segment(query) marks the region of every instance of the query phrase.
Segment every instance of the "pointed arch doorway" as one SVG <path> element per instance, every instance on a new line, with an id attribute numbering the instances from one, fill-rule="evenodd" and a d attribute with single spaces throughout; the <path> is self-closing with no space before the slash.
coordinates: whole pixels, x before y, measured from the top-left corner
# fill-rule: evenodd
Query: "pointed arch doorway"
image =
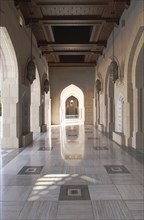
<path id="1" fill-rule="evenodd" d="M 74 118 L 72 119 L 77 118 L 79 117 L 79 110 L 78 112 L 79 108 L 79 103 L 78 99 L 73 96 L 69 96 L 71 97 L 68 97 L 65 103 L 66 107 L 66 118 L 68 119 L 72 118 L 70 119 Z"/>
<path id="2" fill-rule="evenodd" d="M 85 116 L 84 101 L 84 95 L 81 89 L 73 84 L 72 84 L 68 86 L 61 92 L 60 99 L 60 120 L 61 124 L 69 123 L 73 124 L 74 123 L 84 123 Z"/>

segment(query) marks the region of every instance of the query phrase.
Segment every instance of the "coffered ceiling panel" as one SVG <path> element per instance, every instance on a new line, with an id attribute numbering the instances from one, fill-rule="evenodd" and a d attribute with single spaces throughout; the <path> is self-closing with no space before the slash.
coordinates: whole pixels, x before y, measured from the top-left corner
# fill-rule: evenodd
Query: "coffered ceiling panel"
<path id="1" fill-rule="evenodd" d="M 78 65 L 84 66 L 89 65 L 91 66 L 96 65 L 98 58 L 102 55 L 103 51 L 107 44 L 107 41 L 116 23 L 118 25 L 121 16 L 123 12 L 130 4 L 130 0 L 15 0 L 15 6 L 20 8 L 25 20 L 26 25 L 32 26 L 32 30 L 36 38 L 38 46 L 41 49 L 42 53 L 46 58 L 50 66 L 73 65 L 71 66 Z"/>
<path id="2" fill-rule="evenodd" d="M 51 6 L 47 6 L 43 5 L 45 6 L 41 6 L 41 11 L 44 17 L 45 16 L 72 16 L 79 15 L 77 16 L 88 15 L 102 15 L 102 14 L 104 10 L 104 6 L 98 7 L 97 7 L 94 5 L 86 6 L 88 5 L 83 5 L 69 6 L 71 5 L 65 6 L 58 6 L 56 7 L 55 5 Z"/>
<path id="3" fill-rule="evenodd" d="M 55 40 L 55 42 L 60 43 L 85 43 L 89 42 L 90 37 L 92 28 L 91 26 L 53 26 L 52 28 Z M 84 37 L 81 37 L 82 36 Z"/>

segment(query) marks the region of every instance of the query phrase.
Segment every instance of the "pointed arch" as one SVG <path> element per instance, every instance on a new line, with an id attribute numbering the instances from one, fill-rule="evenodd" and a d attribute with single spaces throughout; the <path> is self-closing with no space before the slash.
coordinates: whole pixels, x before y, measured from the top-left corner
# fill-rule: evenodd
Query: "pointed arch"
<path id="1" fill-rule="evenodd" d="M 66 121 L 66 110 L 65 103 L 67 99 L 71 96 L 73 96 L 78 100 L 79 104 L 79 116 L 78 121 L 84 123 L 85 116 L 84 105 L 84 96 L 83 92 L 80 88 L 73 84 L 70 85 L 63 89 L 62 93 L 61 91 L 60 100 L 60 122 L 63 123 Z"/>
<path id="2" fill-rule="evenodd" d="M 15 50 L 7 30 L 5 27 L 0 27 L 0 60 L 1 65 L 0 72 L 1 77 L 0 79 L 1 87 L 1 92 L 2 112 L 2 138 L 1 143 L 3 147 L 17 147 L 19 146 L 18 133 L 18 122 L 17 124 L 18 116 L 18 111 L 17 107 L 18 99 L 18 87 L 18 65 Z"/>
<path id="3" fill-rule="evenodd" d="M 127 145 L 136 148 L 138 147 L 138 143 L 137 139 L 140 140 L 140 137 L 137 138 L 137 133 L 139 133 L 138 124 L 138 110 L 139 108 L 138 103 L 139 97 L 140 99 L 139 93 L 142 88 L 143 90 L 142 85 L 139 89 L 136 82 L 137 80 L 138 75 L 140 80 L 139 86 L 141 83 L 143 83 L 143 79 L 140 77 L 143 77 L 143 74 L 139 74 L 139 71 L 137 71 L 137 64 L 139 57 L 141 51 L 143 47 L 144 43 L 143 38 L 144 40 L 144 27 L 140 27 L 137 33 L 134 41 L 131 48 L 128 59 L 127 64 L 128 64 L 127 71 L 127 96 L 128 106 L 129 106 L 127 115 L 129 116 L 127 120 L 128 143 Z M 142 139 L 141 144 L 144 140 L 143 136 Z"/>
<path id="4" fill-rule="evenodd" d="M 114 131 L 115 121 L 114 114 L 115 110 L 114 95 L 114 84 L 110 79 L 110 70 L 109 70 L 111 62 L 111 59 L 109 59 L 109 63 L 107 69 L 105 80 L 105 116 L 106 114 L 105 130 L 108 134 L 109 132 L 109 137 L 112 138 L 112 132 Z"/>

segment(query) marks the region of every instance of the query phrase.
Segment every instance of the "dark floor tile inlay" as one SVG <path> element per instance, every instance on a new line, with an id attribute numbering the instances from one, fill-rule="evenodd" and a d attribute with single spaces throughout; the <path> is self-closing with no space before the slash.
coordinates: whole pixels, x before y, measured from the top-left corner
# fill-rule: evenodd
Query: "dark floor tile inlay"
<path id="1" fill-rule="evenodd" d="M 24 175 L 22 174 L 27 175 L 35 175 L 40 174 L 43 167 L 44 166 L 25 166 L 19 171 L 18 175 Z"/>
<path id="2" fill-rule="evenodd" d="M 75 137 L 77 137 L 77 134 L 68 134 L 68 136 Z"/>
<path id="3" fill-rule="evenodd" d="M 93 131 L 85 131 L 85 133 L 93 134 Z"/>
<path id="4" fill-rule="evenodd" d="M 119 174 L 130 173 L 126 167 L 122 165 L 106 165 L 104 166 L 107 172 L 107 173 L 112 174 Z"/>
<path id="5" fill-rule="evenodd" d="M 96 150 L 108 150 L 108 147 L 104 146 L 97 146 L 93 148 Z"/>
<path id="6" fill-rule="evenodd" d="M 87 185 L 62 185 L 60 189 L 59 201 L 60 200 L 90 200 L 90 197 L 88 187 Z"/>
<path id="7" fill-rule="evenodd" d="M 52 150 L 48 147 L 40 147 L 38 151 L 49 151 Z"/>

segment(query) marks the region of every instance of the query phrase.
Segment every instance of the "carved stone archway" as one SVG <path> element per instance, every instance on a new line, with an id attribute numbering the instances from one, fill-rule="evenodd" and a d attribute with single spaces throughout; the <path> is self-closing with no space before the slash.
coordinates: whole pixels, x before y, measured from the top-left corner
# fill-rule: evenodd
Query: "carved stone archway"
<path id="1" fill-rule="evenodd" d="M 60 101 L 60 121 L 61 123 L 65 123 L 66 121 L 66 110 L 65 103 L 67 99 L 68 98 L 72 96 L 73 96 L 78 100 L 79 104 L 79 108 L 78 113 L 79 111 L 79 116 L 76 121 L 82 123 L 84 123 L 85 117 L 84 100 L 84 95 L 81 89 L 78 87 L 72 84 L 68 86 L 61 92 Z"/>
<path id="2" fill-rule="evenodd" d="M 1 65 L 0 70 L 1 79 L 0 77 L 1 85 L 1 91 L 2 113 L 2 131 L 1 146 L 4 147 L 11 147 L 15 148 L 19 147 L 18 128 L 18 75 L 18 65 L 15 50 L 7 30 L 5 27 L 0 27 L 0 61 Z"/>

